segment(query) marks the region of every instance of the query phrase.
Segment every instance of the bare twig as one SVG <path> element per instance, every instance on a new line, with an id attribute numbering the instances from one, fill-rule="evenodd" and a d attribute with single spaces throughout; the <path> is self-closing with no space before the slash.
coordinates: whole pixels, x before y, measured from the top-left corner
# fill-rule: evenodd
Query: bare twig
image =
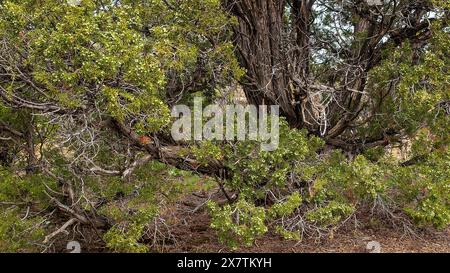
<path id="1" fill-rule="evenodd" d="M 74 224 L 78 221 L 76 218 L 72 218 L 69 220 L 58 229 L 52 233 L 46 236 L 43 242 L 43 244 L 47 244 L 50 240 L 56 236 L 61 233 L 66 232 L 66 229 L 70 226 Z"/>

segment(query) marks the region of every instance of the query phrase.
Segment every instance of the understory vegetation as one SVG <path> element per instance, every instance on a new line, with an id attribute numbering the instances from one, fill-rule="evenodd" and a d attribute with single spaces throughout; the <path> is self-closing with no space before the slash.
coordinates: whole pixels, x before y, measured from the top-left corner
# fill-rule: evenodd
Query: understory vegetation
<path id="1" fill-rule="evenodd" d="M 232 249 L 251 245 L 264 234 L 275 234 L 287 240 L 328 237 L 345 224 L 368 220 L 358 216 L 363 215 L 414 235 L 422 229 L 445 230 L 450 223 L 450 3 L 441 0 L 385 1 L 383 5 L 373 6 L 364 1 L 182 0 L 114 1 L 0 0 L 0 252 L 51 252 L 61 249 L 59 239 L 75 239 L 86 245 L 97 243 L 104 252 L 138 252 L 163 251 L 159 243 L 177 239 L 171 234 L 172 223 L 165 218 L 184 197 L 201 193 L 205 200 L 192 213 L 205 209 L 219 241 Z M 246 103 L 256 105 L 280 105 L 279 147 L 273 151 L 261 151 L 261 141 L 230 141 L 214 140 L 177 142 L 171 138 L 171 107 L 178 104 L 192 105 L 194 98 L 201 97 L 207 103 L 235 103 L 240 92 Z M 220 192 L 223 198 L 211 198 L 211 192 Z"/>

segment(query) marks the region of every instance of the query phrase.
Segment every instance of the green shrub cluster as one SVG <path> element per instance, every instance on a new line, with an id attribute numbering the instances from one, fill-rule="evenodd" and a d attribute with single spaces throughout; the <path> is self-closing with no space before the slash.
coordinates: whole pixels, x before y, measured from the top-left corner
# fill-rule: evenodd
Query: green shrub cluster
<path id="1" fill-rule="evenodd" d="M 280 221 L 292 215 L 300 215 L 307 224 L 330 229 L 339 225 L 356 212 L 369 205 L 373 206 L 379 202 L 383 202 L 387 209 L 394 211 L 400 208 L 402 214 L 408 215 L 420 227 L 431 226 L 441 229 L 450 225 L 450 193 L 449 150 L 435 151 L 429 154 L 427 160 L 413 166 L 402 166 L 399 160 L 388 153 L 371 150 L 351 160 L 338 150 L 327 153 L 320 153 L 324 143 L 313 136 L 309 136 L 304 132 L 289 128 L 282 121 L 280 135 L 280 148 L 270 153 L 257 150 L 258 145 L 247 142 L 221 150 L 229 151 L 225 156 L 234 175 L 225 185 L 227 189 L 237 193 L 238 198 L 236 202 L 221 208 L 215 204 L 209 204 L 213 227 L 218 231 L 219 238 L 233 247 L 239 242 L 249 245 L 259 236 L 263 235 L 273 227 L 272 231 L 277 233 L 288 239 L 300 239 L 299 234 L 303 234 L 300 225 L 297 230 L 279 225 Z"/>

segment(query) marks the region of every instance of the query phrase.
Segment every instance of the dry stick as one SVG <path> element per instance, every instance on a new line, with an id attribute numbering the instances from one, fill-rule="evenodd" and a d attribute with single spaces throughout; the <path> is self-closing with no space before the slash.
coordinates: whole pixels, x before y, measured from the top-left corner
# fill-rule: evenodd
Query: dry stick
<path id="1" fill-rule="evenodd" d="M 72 218 L 69 220 L 63 225 L 58 229 L 52 233 L 46 236 L 43 242 L 43 244 L 47 244 L 52 238 L 61 233 L 66 231 L 66 229 L 70 226 L 74 224 L 79 221 L 75 218 Z"/>
<path id="2" fill-rule="evenodd" d="M 230 204 L 231 203 L 233 202 L 233 200 L 229 195 L 226 190 L 222 182 L 220 181 L 218 181 L 218 182 L 220 189 Z"/>
<path id="3" fill-rule="evenodd" d="M 89 222 L 87 218 L 82 215 L 81 215 L 74 210 L 67 206 L 63 204 L 59 201 L 53 197 L 49 195 L 49 196 L 54 203 L 55 201 L 55 203 L 59 209 L 63 211 L 76 217 L 77 220 L 84 224 L 89 224 Z"/>
<path id="4" fill-rule="evenodd" d="M 10 202 L 4 201 L 6 202 L 1 201 L 3 202 L 0 202 L 0 205 L 9 205 L 13 206 L 24 205 L 28 203 L 26 202 Z"/>
<path id="5" fill-rule="evenodd" d="M 87 218 L 89 222 L 94 230 L 95 233 L 100 240 L 105 243 L 104 239 L 103 238 L 99 232 L 97 227 L 93 221 L 89 218 L 86 212 L 83 213 L 86 215 L 86 220 Z M 95 212 L 95 208 L 91 205 L 93 204 L 90 204 L 91 206 L 94 210 Z"/>
<path id="6" fill-rule="evenodd" d="M 209 163 L 207 167 L 203 166 L 193 158 L 183 157 L 178 154 L 180 146 L 166 146 L 160 147 L 154 143 L 144 144 L 140 141 L 139 135 L 129 127 L 117 120 L 111 119 L 112 124 L 115 129 L 124 136 L 131 140 L 133 144 L 142 149 L 146 150 L 147 153 L 151 155 L 153 159 L 161 162 L 184 170 L 197 172 L 202 174 L 224 176 L 223 178 L 227 178 L 226 167 L 222 165 L 219 161 L 215 160 Z"/>
<path id="7" fill-rule="evenodd" d="M 152 158 L 152 156 L 151 155 L 147 155 L 137 160 L 130 165 L 128 169 L 127 169 L 123 172 L 122 177 L 124 180 L 128 178 L 134 171 L 136 169 L 144 165 L 149 162 Z"/>
<path id="8" fill-rule="evenodd" d="M 0 121 L 0 130 L 2 131 L 6 131 L 8 132 L 16 137 L 22 138 L 23 137 L 23 133 L 18 131 L 11 127 L 9 125 L 2 121 Z"/>

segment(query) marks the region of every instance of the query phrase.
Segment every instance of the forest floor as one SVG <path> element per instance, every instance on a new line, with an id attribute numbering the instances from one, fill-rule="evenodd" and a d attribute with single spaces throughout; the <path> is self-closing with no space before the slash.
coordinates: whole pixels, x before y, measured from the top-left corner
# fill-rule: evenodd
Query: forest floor
<path id="1" fill-rule="evenodd" d="M 151 252 L 178 253 L 182 252 L 199 253 L 237 252 L 242 253 L 356 253 L 371 252 L 366 249 L 368 243 L 372 241 L 379 242 L 382 253 L 450 253 L 450 228 L 443 231 L 438 231 L 430 229 L 415 230 L 413 235 L 402 230 L 372 219 L 371 215 L 357 215 L 358 226 L 355 226 L 355 221 L 350 221 L 344 226 L 334 232 L 332 236 L 325 234 L 320 240 L 312 238 L 304 238 L 301 242 L 285 240 L 276 234 L 269 233 L 257 240 L 252 247 L 242 247 L 233 250 L 220 243 L 215 231 L 210 226 L 210 218 L 204 205 L 209 198 L 219 201 L 225 201 L 219 192 L 215 190 L 215 194 L 205 192 L 187 196 L 162 212 L 161 216 L 147 232 L 145 243 L 150 246 Z M 99 242 L 97 234 L 93 233 L 89 244 L 82 243 L 82 252 L 107 252 L 103 243 Z M 81 241 L 85 240 L 72 233 L 65 238 L 60 238 L 48 252 L 68 252 L 65 247 L 68 241 L 77 240 Z"/>
<path id="2" fill-rule="evenodd" d="M 450 229 L 439 231 L 429 229 L 415 231 L 414 235 L 378 222 L 370 220 L 368 215 L 359 215 L 359 224 L 357 228 L 351 221 L 345 226 L 336 231 L 332 236 L 325 236 L 320 239 L 305 238 L 301 242 L 295 241 L 288 241 L 275 234 L 268 234 L 257 240 L 253 247 L 243 247 L 233 250 L 220 243 L 215 232 L 210 226 L 210 219 L 207 211 L 198 206 L 205 202 L 199 197 L 192 196 L 179 203 L 179 207 L 170 213 L 172 220 L 171 236 L 174 240 L 169 240 L 169 244 L 159 243 L 159 251 L 168 252 L 212 252 L 287 253 L 354 253 L 369 252 L 366 248 L 368 242 L 375 241 L 380 243 L 382 253 L 450 253 Z"/>
<path id="3" fill-rule="evenodd" d="M 250 247 L 242 247 L 235 250 L 232 250 L 219 243 L 215 231 L 209 227 L 209 218 L 207 213 L 196 214 L 186 220 L 185 224 L 173 228 L 172 233 L 176 238 L 176 243 L 164 246 L 164 252 L 219 252 L 280 253 L 360 253 L 367 252 L 366 247 L 368 242 L 373 241 L 379 242 L 381 247 L 381 252 L 390 253 L 450 253 L 450 231 L 436 232 L 424 231 L 417 235 L 421 238 L 414 236 L 406 235 L 401 231 L 396 230 L 392 228 L 375 228 L 365 227 L 354 230 L 346 229 L 342 229 L 336 232 L 332 238 L 327 237 L 320 240 L 309 239 L 305 239 L 301 242 L 293 241 L 288 241 L 275 234 L 269 234 L 257 240 L 254 246 Z"/>

